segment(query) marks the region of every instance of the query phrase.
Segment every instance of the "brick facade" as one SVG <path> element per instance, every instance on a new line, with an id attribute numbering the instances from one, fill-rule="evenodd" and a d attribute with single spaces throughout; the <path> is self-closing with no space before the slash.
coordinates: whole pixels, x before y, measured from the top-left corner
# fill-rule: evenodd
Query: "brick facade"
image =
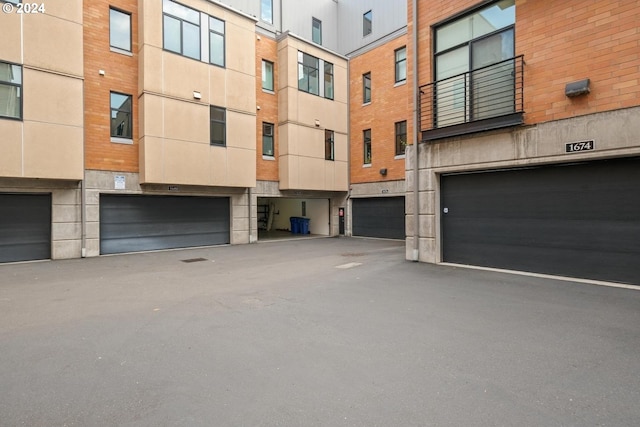
<path id="1" fill-rule="evenodd" d="M 256 98 L 257 104 L 260 108 L 257 112 L 256 127 L 257 143 L 256 156 L 256 176 L 257 180 L 271 181 L 278 181 L 278 156 L 279 152 L 278 145 L 278 75 L 277 52 L 277 44 L 275 40 L 265 36 L 260 36 L 260 40 L 256 40 Z M 274 123 L 274 156 L 275 160 L 267 160 L 263 159 L 262 148 L 262 122 Z M 262 60 L 273 62 L 274 93 L 270 93 L 262 89 Z"/>
<path id="2" fill-rule="evenodd" d="M 350 61 L 350 170 L 351 184 L 404 179 L 405 162 L 403 157 L 396 158 L 395 147 L 395 123 L 407 120 L 407 138 L 411 142 L 412 128 L 412 118 L 410 105 L 412 88 L 408 77 L 405 83 L 395 83 L 395 50 L 406 45 L 408 54 L 407 37 L 403 35 L 395 39 L 365 53 L 353 57 Z M 371 167 L 363 167 L 363 132 L 367 129 L 371 129 L 372 139 L 372 152 Z M 363 74 L 371 72 L 371 102 L 363 106 Z M 387 169 L 387 176 L 379 174 L 382 167 Z M 407 65 L 410 59 L 407 54 Z"/>
<path id="3" fill-rule="evenodd" d="M 138 172 L 139 168 L 138 136 L 139 132 L 138 107 L 138 15 L 137 11 L 138 0 L 115 0 L 109 1 L 97 0 L 91 2 L 91 7 L 83 7 L 84 27 L 83 25 L 85 84 L 84 90 L 85 128 L 85 160 L 87 169 L 129 172 Z M 133 107 L 133 145 L 110 142 L 110 91 L 132 95 Z M 109 21 L 110 6 L 131 15 L 131 41 L 132 55 L 125 54 L 111 51 L 109 39 Z M 100 75 L 99 70 L 103 70 L 106 74 Z"/>

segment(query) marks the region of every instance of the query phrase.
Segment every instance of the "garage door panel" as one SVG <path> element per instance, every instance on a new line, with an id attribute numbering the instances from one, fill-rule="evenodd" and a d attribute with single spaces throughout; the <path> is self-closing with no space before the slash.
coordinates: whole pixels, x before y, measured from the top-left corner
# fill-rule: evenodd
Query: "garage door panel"
<path id="1" fill-rule="evenodd" d="M 377 198 L 361 198 L 352 199 L 352 232 L 354 236 L 372 237 L 398 239 L 405 239 L 405 201 L 404 197 L 381 197 Z"/>
<path id="2" fill-rule="evenodd" d="M 443 176 L 441 182 L 442 206 L 448 213 L 442 213 L 443 260 L 449 262 L 632 283 L 637 283 L 640 276 L 640 193 L 636 186 L 640 179 L 640 160 L 633 158 L 584 163 L 564 166 Z"/>
<path id="3" fill-rule="evenodd" d="M 100 203 L 100 216 L 101 254 L 107 254 L 140 251 L 226 244 L 230 241 L 230 225 L 229 198 L 162 196 L 148 196 L 102 195 Z"/>
<path id="4" fill-rule="evenodd" d="M 0 262 L 9 262 L 46 259 L 51 258 L 51 194 L 0 194 Z"/>

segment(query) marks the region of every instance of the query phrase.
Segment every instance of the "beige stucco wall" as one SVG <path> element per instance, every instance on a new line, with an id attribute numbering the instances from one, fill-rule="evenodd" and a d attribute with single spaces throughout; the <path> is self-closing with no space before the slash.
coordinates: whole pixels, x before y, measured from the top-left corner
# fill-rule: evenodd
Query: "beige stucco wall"
<path id="1" fill-rule="evenodd" d="M 279 136 L 279 170 L 280 188 L 284 190 L 293 189 L 301 190 L 348 191 L 348 147 L 347 136 L 348 126 L 347 97 L 347 63 L 345 59 L 289 35 L 281 39 L 278 43 L 279 88 L 278 92 Z M 298 91 L 298 54 L 299 50 L 333 64 L 334 80 L 334 100 Z M 334 160 L 325 160 L 325 149 L 324 134 L 325 130 L 334 130 Z"/>
<path id="2" fill-rule="evenodd" d="M 0 119 L 0 133 L 3 137 L 3 154 L 0 158 L 0 176 L 50 179 L 81 180 L 83 176 L 83 63 L 82 0 L 45 3 L 46 13 L 29 14 L 5 13 L 0 14 L 0 24 L 4 40 L 12 42 L 0 43 L 0 60 L 22 65 L 22 120 Z"/>
<path id="3" fill-rule="evenodd" d="M 495 131 L 477 135 L 445 139 L 432 143 L 419 145 L 419 198 L 418 215 L 419 257 L 420 261 L 436 263 L 441 261 L 440 210 L 440 197 L 439 180 L 442 173 L 518 167 L 533 165 L 556 164 L 640 155 L 640 107 L 631 108 L 582 116 L 503 131 Z M 406 199 L 407 225 L 406 257 L 411 260 L 413 256 L 415 222 L 414 181 L 413 165 L 415 152 L 412 147 L 407 150 L 406 173 L 407 195 Z M 595 150 L 572 153 L 565 153 L 565 143 L 595 140 Z"/>
<path id="4" fill-rule="evenodd" d="M 204 0 L 193 0 L 181 2 L 185 5 L 225 21 L 226 66 L 223 68 L 162 50 L 162 2 L 147 0 L 140 2 L 140 29 L 142 36 L 140 56 L 140 182 L 237 187 L 254 187 L 256 178 L 255 166 L 256 134 L 255 56 L 245 54 L 255 51 L 255 20 Z M 226 108 L 226 147 L 210 146 L 210 105 Z M 194 92 L 199 92 L 201 99 L 194 98 Z"/>

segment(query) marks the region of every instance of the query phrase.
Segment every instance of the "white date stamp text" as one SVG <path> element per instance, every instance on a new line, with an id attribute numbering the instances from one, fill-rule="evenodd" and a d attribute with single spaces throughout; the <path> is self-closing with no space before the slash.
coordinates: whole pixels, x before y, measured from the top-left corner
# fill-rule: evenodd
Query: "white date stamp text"
<path id="1" fill-rule="evenodd" d="M 44 3 L 18 3 L 14 4 L 12 3 L 6 2 L 2 4 L 2 11 L 7 14 L 13 14 L 11 13 L 20 14 L 44 14 L 46 10 Z"/>

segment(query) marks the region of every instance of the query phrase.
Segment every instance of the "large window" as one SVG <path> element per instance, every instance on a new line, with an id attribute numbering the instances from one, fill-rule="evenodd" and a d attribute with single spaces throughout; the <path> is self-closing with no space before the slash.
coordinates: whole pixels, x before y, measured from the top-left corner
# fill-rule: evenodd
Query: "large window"
<path id="1" fill-rule="evenodd" d="M 395 82 L 397 83 L 406 81 L 407 75 L 406 51 L 406 47 L 403 47 L 395 50 Z"/>
<path id="2" fill-rule="evenodd" d="M 366 36 L 372 33 L 372 12 L 370 9 L 369 11 L 363 14 L 363 36 Z"/>
<path id="3" fill-rule="evenodd" d="M 223 67 L 225 66 L 225 22 L 213 17 L 209 17 L 209 63 Z"/>
<path id="4" fill-rule="evenodd" d="M 366 104 L 371 102 L 371 74 L 370 72 L 363 74 L 363 104 Z"/>
<path id="5" fill-rule="evenodd" d="M 335 150 L 334 131 L 330 130 L 325 130 L 325 160 L 335 160 Z"/>
<path id="6" fill-rule="evenodd" d="M 261 13 L 261 20 L 267 23 L 272 24 L 273 24 L 273 5 L 272 0 L 262 0 L 260 1 Z"/>
<path id="7" fill-rule="evenodd" d="M 114 92 L 110 92 L 111 118 L 110 130 L 112 138 L 116 138 L 116 143 L 118 139 L 131 140 L 133 135 L 132 130 L 132 97 L 131 95 Z"/>
<path id="8" fill-rule="evenodd" d="M 22 119 L 22 66 L 3 62 L 0 62 L 0 118 L 7 118 Z"/>
<path id="9" fill-rule="evenodd" d="M 322 44 L 322 22 L 316 18 L 312 18 L 312 41 L 317 44 Z"/>
<path id="10" fill-rule="evenodd" d="M 298 52 L 298 76 L 299 82 L 298 86 L 299 90 L 313 94 L 319 95 L 319 59 L 307 54 L 303 52 Z"/>
<path id="11" fill-rule="evenodd" d="M 437 128 L 512 113 L 514 109 L 514 61 L 504 61 L 514 57 L 515 48 L 514 41 L 515 7 L 514 0 L 501 0 L 436 28 L 434 57 L 436 77 L 435 98 L 435 119 Z"/>
<path id="12" fill-rule="evenodd" d="M 163 0 L 163 41 L 164 49 L 195 59 L 200 59 L 201 48 L 200 43 L 200 13 L 195 10 L 179 4 L 171 0 Z"/>
<path id="13" fill-rule="evenodd" d="M 274 65 L 271 61 L 262 60 L 262 89 L 269 91 L 274 91 Z"/>
<path id="14" fill-rule="evenodd" d="M 363 161 L 364 165 L 371 165 L 372 156 L 371 135 L 371 129 L 363 130 Z"/>
<path id="15" fill-rule="evenodd" d="M 405 155 L 405 150 L 407 143 L 407 121 L 395 122 L 395 155 Z"/>
<path id="16" fill-rule="evenodd" d="M 226 145 L 226 109 L 214 106 L 210 106 L 210 141 L 211 145 Z"/>
<path id="17" fill-rule="evenodd" d="M 111 8 L 110 9 L 110 47 L 128 52 L 131 52 L 131 15 L 127 13 Z"/>
<path id="18" fill-rule="evenodd" d="M 265 156 L 269 156 L 274 157 L 274 124 L 265 122 L 263 122 L 262 127 L 262 154 Z"/>

